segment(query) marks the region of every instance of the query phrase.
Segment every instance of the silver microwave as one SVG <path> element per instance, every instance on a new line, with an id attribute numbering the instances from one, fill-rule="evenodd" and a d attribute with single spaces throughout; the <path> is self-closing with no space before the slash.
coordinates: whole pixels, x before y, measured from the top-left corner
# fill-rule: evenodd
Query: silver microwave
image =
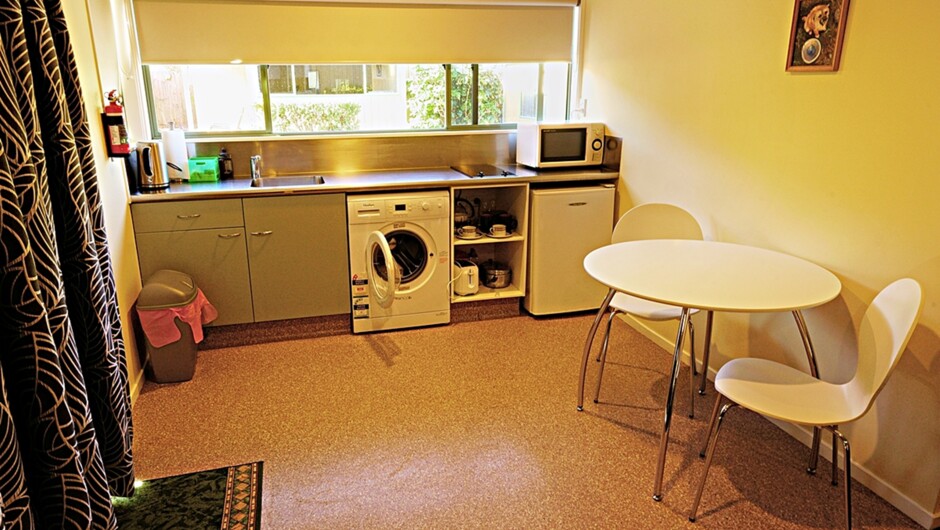
<path id="1" fill-rule="evenodd" d="M 592 166 L 600 166 L 603 161 L 606 127 L 600 123 L 577 123 L 567 122 L 561 123 L 519 122 L 517 128 L 516 163 L 535 168 L 546 168 Z"/>

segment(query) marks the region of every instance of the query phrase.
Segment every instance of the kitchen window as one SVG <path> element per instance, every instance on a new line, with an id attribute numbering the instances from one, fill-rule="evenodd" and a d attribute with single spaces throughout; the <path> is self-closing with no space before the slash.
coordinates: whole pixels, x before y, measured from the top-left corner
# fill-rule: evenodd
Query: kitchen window
<path id="1" fill-rule="evenodd" d="M 268 86 L 271 94 L 293 94 L 297 95 L 316 94 L 332 94 L 365 93 L 365 87 L 364 81 L 372 68 L 382 68 L 388 65 L 269 65 L 268 70 Z"/>
<path id="2" fill-rule="evenodd" d="M 145 83 L 153 135 L 173 125 L 186 131 L 188 136 L 220 136 L 452 130 L 512 128 L 521 119 L 563 120 L 566 116 L 569 80 L 569 63 L 457 64 L 375 64 L 331 65 L 303 64 L 265 65 L 145 65 Z"/>
<path id="3" fill-rule="evenodd" d="M 251 132 L 262 132 L 267 129 L 264 109 L 265 96 L 261 88 L 260 70 L 256 67 L 237 65 L 150 65 L 144 77 L 153 132 L 174 127 L 183 129 L 189 133 L 207 133 L 219 131 L 244 133 Z"/>
<path id="4" fill-rule="evenodd" d="M 558 121 L 565 119 L 568 100 L 568 63 L 511 63 L 507 64 L 476 64 L 450 65 L 451 95 L 450 126 L 474 126 L 495 127 L 516 123 L 521 119 L 540 119 Z"/>

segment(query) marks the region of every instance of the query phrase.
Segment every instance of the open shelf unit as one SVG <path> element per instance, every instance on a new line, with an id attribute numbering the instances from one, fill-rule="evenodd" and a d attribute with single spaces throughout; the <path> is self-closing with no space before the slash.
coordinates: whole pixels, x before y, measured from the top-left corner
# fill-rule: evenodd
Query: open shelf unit
<path id="1" fill-rule="evenodd" d="M 458 199 L 465 199 L 474 205 L 474 214 L 470 223 L 480 227 L 481 213 L 506 212 L 516 220 L 517 225 L 509 237 L 495 238 L 488 236 L 470 240 L 452 236 L 452 259 L 470 260 L 480 266 L 489 259 L 509 266 L 512 272 L 512 278 L 509 286 L 497 289 L 487 287 L 480 280 L 478 293 L 469 295 L 458 295 L 453 290 L 453 281 L 451 289 L 451 301 L 455 303 L 488 300 L 500 298 L 520 298 L 525 296 L 528 223 L 528 183 L 496 184 L 485 186 L 459 187 L 452 188 L 452 212 L 458 208 Z M 452 234 L 456 234 L 456 227 L 452 217 Z M 452 280 L 454 271 L 452 266 Z"/>

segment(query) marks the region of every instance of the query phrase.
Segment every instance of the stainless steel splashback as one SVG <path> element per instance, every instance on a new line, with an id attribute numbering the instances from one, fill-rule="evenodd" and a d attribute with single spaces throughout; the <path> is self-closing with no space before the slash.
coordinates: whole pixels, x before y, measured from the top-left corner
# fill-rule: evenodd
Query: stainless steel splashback
<path id="1" fill-rule="evenodd" d="M 236 178 L 247 178 L 249 174 L 249 157 L 261 154 L 265 162 L 265 174 L 281 175 L 351 171 L 445 167 L 464 164 L 482 164 L 510 165 L 515 163 L 515 132 L 501 131 L 489 131 L 485 133 L 353 137 L 262 140 L 194 143 L 196 156 L 217 156 L 221 147 L 226 147 L 233 160 Z"/>

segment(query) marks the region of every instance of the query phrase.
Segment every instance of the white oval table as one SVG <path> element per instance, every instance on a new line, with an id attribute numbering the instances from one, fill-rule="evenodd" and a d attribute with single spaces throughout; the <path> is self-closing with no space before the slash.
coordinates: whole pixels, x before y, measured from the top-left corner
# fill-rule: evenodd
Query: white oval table
<path id="1" fill-rule="evenodd" d="M 621 292 L 634 296 L 683 308 L 678 329 L 669 388 L 665 406 L 664 421 L 655 480 L 653 498 L 661 501 L 663 474 L 684 333 L 689 324 L 690 310 L 760 313 L 765 312 L 793 312 L 807 355 L 811 374 L 818 377 L 815 355 L 801 310 L 821 305 L 834 299 L 841 292 L 841 284 L 836 276 L 824 268 L 803 259 L 775 251 L 731 243 L 695 240 L 644 240 L 612 244 L 592 251 L 584 258 L 584 268 L 589 275 L 610 289 L 600 308 L 586 340 L 579 387 L 578 410 L 582 410 L 586 370 L 594 336 L 615 292 Z M 814 434 L 813 451 L 818 454 L 819 432 Z"/>

